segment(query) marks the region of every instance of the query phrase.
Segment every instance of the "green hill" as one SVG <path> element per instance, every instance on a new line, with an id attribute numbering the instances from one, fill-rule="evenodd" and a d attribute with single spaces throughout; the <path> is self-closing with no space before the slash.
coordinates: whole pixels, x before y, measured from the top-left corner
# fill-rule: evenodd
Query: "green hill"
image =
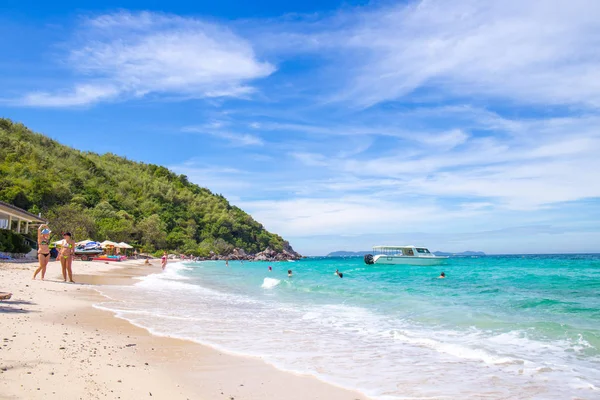
<path id="1" fill-rule="evenodd" d="M 139 245 L 146 251 L 165 249 L 205 256 L 211 251 L 220 254 L 227 254 L 238 247 L 250 253 L 256 253 L 268 247 L 280 251 L 289 245 L 281 237 L 267 231 L 247 213 L 232 205 L 222 196 L 189 182 L 186 176 L 173 173 L 165 167 L 131 161 L 110 153 L 102 155 L 72 149 L 40 134 L 32 132 L 21 124 L 0 118 L 0 199 L 48 219 L 53 232 L 72 231 L 76 240 L 88 239 L 122 241 Z"/>

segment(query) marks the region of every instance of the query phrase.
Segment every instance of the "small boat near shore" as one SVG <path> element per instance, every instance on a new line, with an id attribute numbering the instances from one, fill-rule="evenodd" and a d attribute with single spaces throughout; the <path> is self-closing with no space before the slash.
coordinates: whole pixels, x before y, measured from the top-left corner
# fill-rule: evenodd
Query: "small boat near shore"
<path id="1" fill-rule="evenodd" d="M 430 252 L 427 248 L 409 245 L 407 246 L 373 246 L 373 254 L 368 254 L 364 256 L 365 263 L 369 265 L 375 264 L 404 265 L 433 266 L 443 264 L 450 257 L 444 256 L 437 256 Z"/>

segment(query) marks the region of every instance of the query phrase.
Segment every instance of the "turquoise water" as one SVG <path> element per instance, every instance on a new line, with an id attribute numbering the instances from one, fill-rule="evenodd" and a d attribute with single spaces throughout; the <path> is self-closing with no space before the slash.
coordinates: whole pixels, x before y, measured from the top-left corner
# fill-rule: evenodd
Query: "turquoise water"
<path id="1" fill-rule="evenodd" d="M 107 293 L 113 300 L 101 306 L 155 333 L 189 339 L 235 353 L 258 356 L 282 369 L 311 374 L 331 383 L 358 390 L 374 398 L 388 399 L 411 398 L 461 398 L 478 396 L 493 399 L 600 399 L 600 255 L 555 255 L 550 256 L 493 256 L 474 258 L 452 258 L 446 265 L 435 267 L 403 266 L 366 266 L 360 258 L 312 258 L 296 262 L 268 263 L 231 262 L 229 268 L 220 262 L 170 264 L 165 273 L 148 276 L 132 288 L 113 288 Z M 340 279 L 333 273 L 337 268 L 345 275 Z M 447 274 L 447 279 L 436 279 L 442 270 Z M 293 269 L 293 277 L 287 278 L 287 269 Z M 170 302 L 156 301 L 169 295 Z"/>

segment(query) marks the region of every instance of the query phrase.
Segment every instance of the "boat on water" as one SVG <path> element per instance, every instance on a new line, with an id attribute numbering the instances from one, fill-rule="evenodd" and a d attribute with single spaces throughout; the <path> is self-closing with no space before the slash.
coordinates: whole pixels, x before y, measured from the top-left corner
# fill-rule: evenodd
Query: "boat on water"
<path id="1" fill-rule="evenodd" d="M 374 264 L 405 265 L 433 266 L 443 264 L 450 257 L 442 256 L 437 256 L 430 252 L 427 248 L 409 245 L 407 246 L 373 246 L 373 254 L 368 254 L 364 256 L 365 263 L 369 265 Z"/>

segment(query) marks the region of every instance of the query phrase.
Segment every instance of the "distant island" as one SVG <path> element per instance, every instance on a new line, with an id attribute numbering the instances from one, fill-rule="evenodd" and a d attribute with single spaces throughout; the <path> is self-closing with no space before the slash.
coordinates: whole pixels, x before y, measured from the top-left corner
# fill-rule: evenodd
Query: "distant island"
<path id="1" fill-rule="evenodd" d="M 468 251 L 452 253 L 448 252 L 436 251 L 432 253 L 436 255 L 437 256 L 485 256 L 487 255 L 483 252 L 479 251 Z"/>
<path id="2" fill-rule="evenodd" d="M 327 257 L 354 257 L 363 256 L 367 254 L 371 254 L 373 251 L 336 251 L 328 254 Z M 436 251 L 432 253 L 438 256 L 486 256 L 485 252 L 477 251 L 470 251 L 458 252 L 452 253 L 454 252 L 448 252 Z"/>

